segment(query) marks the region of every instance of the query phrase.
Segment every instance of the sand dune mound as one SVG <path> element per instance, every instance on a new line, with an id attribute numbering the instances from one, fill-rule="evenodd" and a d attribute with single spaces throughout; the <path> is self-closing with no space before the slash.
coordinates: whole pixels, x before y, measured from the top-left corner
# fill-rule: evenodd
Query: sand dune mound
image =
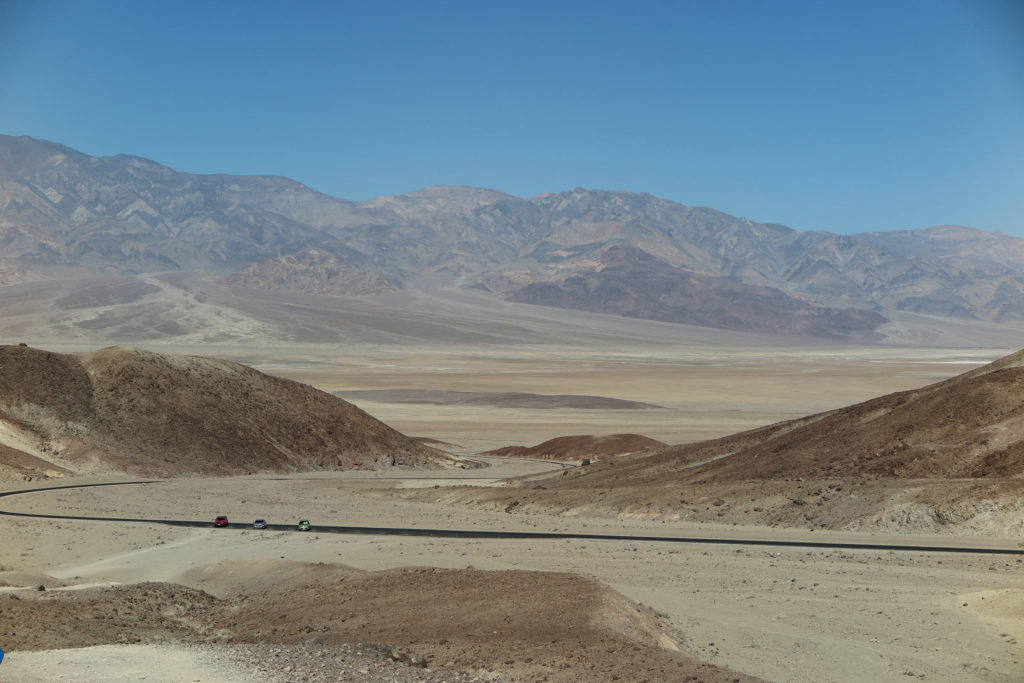
<path id="1" fill-rule="evenodd" d="M 272 377 L 237 363 L 207 358 L 157 354 L 138 349 L 113 347 L 80 356 L 58 354 L 21 346 L 1 346 L 0 351 L 0 422 L 37 435 L 44 451 L 57 464 L 78 472 L 117 470 L 148 476 L 170 476 L 189 473 L 225 474 L 291 470 L 442 466 L 455 462 L 450 456 L 415 442 L 343 400 L 300 383 Z"/>
<path id="2" fill-rule="evenodd" d="M 481 454 L 508 457 L 538 458 L 573 461 L 602 456 L 613 456 L 637 452 L 652 448 L 665 447 L 665 443 L 637 434 L 614 434 L 604 436 L 582 435 L 557 437 L 531 447 L 511 446 L 488 451 Z"/>

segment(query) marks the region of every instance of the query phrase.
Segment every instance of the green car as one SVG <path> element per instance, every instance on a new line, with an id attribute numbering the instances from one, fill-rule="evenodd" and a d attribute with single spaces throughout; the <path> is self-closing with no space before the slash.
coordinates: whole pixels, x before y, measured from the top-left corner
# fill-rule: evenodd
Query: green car
<path id="1" fill-rule="evenodd" d="M 309 531 L 311 528 L 310 521 L 303 519 L 298 522 L 297 529 L 301 531 Z"/>

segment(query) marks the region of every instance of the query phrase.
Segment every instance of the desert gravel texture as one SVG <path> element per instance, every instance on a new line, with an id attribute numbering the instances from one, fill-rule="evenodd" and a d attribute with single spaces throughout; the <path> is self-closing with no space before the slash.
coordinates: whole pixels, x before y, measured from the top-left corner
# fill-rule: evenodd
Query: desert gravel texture
<path id="1" fill-rule="evenodd" d="M 331 472 L 215 478 L 192 477 L 157 483 L 41 492 L 0 499 L 0 509 L 21 513 L 211 521 L 218 513 L 230 516 L 229 529 L 171 527 L 156 524 L 6 517 L 0 519 L 0 646 L 8 653 L 0 668 L 0 681 L 53 680 L 70 666 L 80 680 L 322 680 L 581 680 L 958 681 L 1016 682 L 1024 678 L 1024 567 L 1019 556 L 755 547 L 642 541 L 462 539 L 322 533 L 317 525 L 517 530 L 745 539 L 838 540 L 1020 548 L 1012 519 L 970 526 L 908 528 L 886 515 L 855 529 L 821 528 L 805 519 L 818 505 L 795 507 L 801 518 L 763 518 L 743 486 L 689 493 L 671 509 L 614 508 L 595 490 L 561 506 L 550 503 L 550 491 L 505 487 L 501 478 L 562 469 L 562 464 L 496 459 L 485 469 L 431 472 Z M 654 404 L 660 409 L 620 411 L 372 403 L 358 406 L 407 434 L 435 439 L 460 456 L 509 445 L 532 446 L 565 434 L 641 434 L 670 444 L 715 437 L 938 381 L 997 357 L 1001 352 L 832 348 L 776 352 L 736 349 L 654 353 L 642 349 L 582 354 L 566 350 L 392 349 L 281 360 L 255 349 L 239 361 L 328 391 L 410 389 L 601 396 Z M 544 644 L 542 656 L 518 651 L 500 659 L 503 618 L 494 617 L 494 643 L 413 634 L 416 613 L 376 609 L 383 621 L 355 629 L 390 642 L 371 642 L 345 624 L 366 610 L 344 613 L 341 588 L 363 572 L 378 572 L 389 596 L 400 597 L 403 573 L 443 570 L 475 578 L 473 605 L 501 606 L 484 598 L 488 585 L 524 610 L 556 605 L 591 636 Z M 566 588 L 547 590 L 530 572 L 576 577 L 604 598 L 561 603 L 550 598 L 576 595 Z M 61 619 L 89 617 L 89 611 L 46 611 L 46 604 L 93 604 L 90 627 L 61 631 Z M 314 523 L 312 532 L 247 528 L 256 517 L 291 526 L 302 517 Z M 0 484 L 2 490 L 72 483 L 68 478 L 43 480 L 14 478 Z M 442 592 L 412 584 L 409 604 L 437 596 Z M 149 590 L 143 602 L 115 604 L 108 596 Z M 640 615 L 643 628 L 610 628 L 629 614 Z M 683 668 L 671 673 L 638 668 L 654 660 Z M 324 612 L 316 621 L 317 608 L 288 610 L 317 595 Z M 268 639 L 257 631 L 285 627 L 288 637 Z M 604 638 L 610 644 L 596 653 L 586 645 Z M 375 591 L 362 590 L 359 599 L 370 605 Z M 111 478 L 85 477 L 74 480 L 99 484 Z M 460 605 L 457 594 L 437 604 Z M 534 619 L 519 630 L 534 633 Z M 326 636 L 336 629 L 346 643 Z"/>
<path id="2" fill-rule="evenodd" d="M 4 569 L 23 573 L 18 584 L 43 582 L 46 574 L 70 585 L 132 584 L 142 581 L 169 582 L 224 597 L 235 591 L 215 565 L 232 559 L 244 585 L 288 593 L 309 578 L 275 579 L 264 563 L 322 563 L 372 571 L 433 567 L 476 572 L 518 570 L 587 575 L 652 612 L 681 651 L 699 662 L 767 680 L 886 681 L 910 676 L 932 680 L 1019 681 L 1024 630 L 1024 568 L 1020 557 L 789 548 L 753 548 L 648 542 L 441 539 L 317 533 L 316 523 L 478 529 L 512 529 L 669 535 L 800 538 L 949 543 L 949 537 L 836 533 L 672 522 L 634 518 L 586 518 L 538 513 L 521 514 L 393 499 L 386 489 L 366 489 L 368 472 L 353 479 L 323 475 L 284 481 L 253 477 L 183 480 L 157 484 L 65 490 L 4 499 L 5 509 L 76 514 L 158 511 L 170 518 L 195 519 L 197 511 L 224 512 L 241 521 L 260 514 L 272 522 L 296 519 L 298 510 L 315 523 L 313 532 L 257 531 L 238 525 L 227 530 L 170 528 L 144 524 L 7 521 L 3 546 L 21 551 L 4 557 Z M 481 666 L 485 675 L 510 675 L 504 660 Z M 987 544 L 1012 546 L 1012 539 L 990 538 Z M 510 680 L 543 680 L 528 673 L 521 677 L 512 672 Z M 295 635 L 298 644 L 317 633 Z"/>
<path id="3" fill-rule="evenodd" d="M 328 646 L 312 642 L 299 645 L 261 644 L 257 645 L 197 644 L 123 645 L 102 645 L 76 649 L 38 652 L 18 652 L 5 665 L 7 680 L 29 683 L 51 683 L 57 680 L 72 680 L 78 683 L 107 683 L 111 681 L 146 681 L 150 683 L 180 683 L 184 681 L 198 681 L 204 683 L 349 683 L 365 681 L 386 681 L 390 683 L 481 683 L 498 679 L 471 674 L 411 667 L 386 649 L 368 645 L 346 645 Z"/>

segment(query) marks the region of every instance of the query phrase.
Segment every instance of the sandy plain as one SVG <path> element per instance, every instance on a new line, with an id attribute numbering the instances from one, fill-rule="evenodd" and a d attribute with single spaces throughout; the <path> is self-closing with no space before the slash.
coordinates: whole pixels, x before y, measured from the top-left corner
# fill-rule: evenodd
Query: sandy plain
<path id="1" fill-rule="evenodd" d="M 731 344 L 687 344 L 675 348 L 668 346 L 627 348 L 505 347 L 378 347 L 333 355 L 320 349 L 283 360 L 254 349 L 233 352 L 232 357 L 268 373 L 300 381 L 338 395 L 363 390 L 402 389 L 477 392 L 521 392 L 545 395 L 576 395 L 606 397 L 653 404 L 659 408 L 630 410 L 501 408 L 480 406 L 390 403 L 361 399 L 356 405 L 406 434 L 433 438 L 459 445 L 461 452 L 472 453 L 507 445 L 533 445 L 550 438 L 571 434 L 639 433 L 672 444 L 703 440 L 843 406 L 892 392 L 914 388 L 954 376 L 1018 349 L 944 349 L 830 346 L 753 347 Z"/>
<path id="2" fill-rule="evenodd" d="M 1024 566 L 1014 556 L 678 545 L 654 542 L 465 540 L 200 529 L 178 529 L 151 525 L 5 518 L 2 529 L 2 569 L 21 575 L 48 575 L 71 585 L 165 581 L 188 583 L 195 569 L 227 559 L 326 562 L 373 570 L 412 566 L 577 572 L 595 578 L 656 612 L 677 635 L 683 648 L 712 663 L 772 681 L 1017 681 L 1024 677 Z M 503 445 L 529 445 L 564 434 L 640 433 L 671 443 L 699 440 L 831 408 L 944 379 L 1003 355 L 1013 349 L 925 349 L 825 346 L 771 348 L 704 346 L 578 350 L 565 347 L 423 347 L 299 348 L 163 349 L 229 357 L 331 392 L 403 388 L 597 395 L 653 403 L 662 408 L 636 411 L 503 409 L 485 407 L 360 403 L 360 407 L 405 433 L 457 444 L 457 452 L 472 453 Z M 825 538 L 813 532 L 645 520 L 512 514 L 469 506 L 449 507 L 389 497 L 388 488 L 403 485 L 395 473 L 185 480 L 168 483 L 48 492 L 4 499 L 4 509 L 22 512 L 205 519 L 221 513 L 246 522 L 258 516 L 289 522 L 308 516 L 315 524 L 569 531 L 650 535 Z M 220 660 L 182 659 L 182 651 L 123 646 L 109 669 L 95 668 L 107 652 L 98 652 L 83 680 L 110 680 L 155 656 L 190 662 L 177 678 L 148 680 L 252 680 L 253 672 Z M 0 670 L 3 681 L 44 680 L 27 676 L 57 675 L 69 655 L 59 652 L 8 655 Z M 497 478 L 524 471 L 521 462 L 492 466 L 482 480 L 456 481 L 479 473 L 438 472 L 438 481 L 416 479 L 408 485 L 494 484 Z M 950 538 L 900 536 L 898 541 L 949 544 Z M 881 536 L 832 533 L 833 537 L 877 539 Z M 980 540 L 1012 547 L 1013 538 Z"/>
<path id="3" fill-rule="evenodd" d="M 932 680 L 1019 681 L 1024 633 L 1024 567 L 1018 558 L 949 554 L 674 544 L 661 542 L 456 540 L 275 531 L 192 529 L 96 522 L 15 520 L 7 522 L 3 547 L 21 550 L 3 561 L 11 571 L 46 574 L 74 586 L 147 581 L 190 583 L 189 573 L 227 559 L 339 563 L 369 570 L 423 566 L 487 570 L 520 569 L 575 572 L 599 579 L 632 600 L 650 606 L 678 635 L 683 647 L 708 661 L 773 681 L 905 681 L 907 676 Z M 238 521 L 263 516 L 275 523 L 307 516 L 316 524 L 565 531 L 623 534 L 888 541 L 883 535 L 831 534 L 660 522 L 638 519 L 586 519 L 437 506 L 389 499 L 386 494 L 366 487 L 400 483 L 366 475 L 351 479 L 327 474 L 316 477 L 203 479 L 30 494 L 5 500 L 5 508 L 13 511 L 199 519 L 223 511 Z M 946 544 L 949 538 L 903 535 L 895 541 Z M 66 655 L 54 654 L 49 663 L 27 657 L 25 667 L 53 666 Z M 4 664 L 9 677 L 21 671 L 16 652 Z M 138 657 L 154 655 L 141 648 Z"/>

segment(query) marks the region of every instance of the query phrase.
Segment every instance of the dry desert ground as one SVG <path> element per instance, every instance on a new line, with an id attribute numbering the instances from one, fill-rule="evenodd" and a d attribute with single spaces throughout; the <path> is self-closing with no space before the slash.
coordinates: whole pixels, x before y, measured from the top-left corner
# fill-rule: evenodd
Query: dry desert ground
<path id="1" fill-rule="evenodd" d="M 438 502 L 449 486 L 503 487 L 503 478 L 562 465 L 491 458 L 483 470 L 355 472 L 179 479 L 151 483 L 45 491 L 0 499 L 0 509 L 31 514 L 196 520 L 227 514 L 234 524 L 228 529 L 173 527 L 159 524 L 3 517 L 0 528 L 1 647 L 9 653 L 0 667 L 2 681 L 200 681 L 319 680 L 304 647 L 333 662 L 335 678 L 354 680 L 670 680 L 657 649 L 692 657 L 696 679 L 795 681 L 1018 681 L 1024 678 L 1024 566 L 1020 555 L 834 549 L 580 539 L 511 540 L 324 533 L 316 525 L 541 531 L 614 535 L 983 546 L 1017 549 L 1022 541 L 1007 530 L 964 538 L 941 534 L 897 534 L 884 526 L 859 533 L 704 523 L 639 514 L 581 516 L 504 508 L 460 498 L 458 504 Z M 393 389 L 581 395 L 641 401 L 658 407 L 628 410 L 360 402 L 359 406 L 408 435 L 435 438 L 462 455 L 508 445 L 530 445 L 565 434 L 639 433 L 671 444 L 710 438 L 938 381 L 998 357 L 1006 351 L 823 346 L 766 349 L 707 347 L 650 349 L 466 348 L 233 349 L 221 354 L 334 393 Z M 24 604 L 80 605 L 96 590 L 121 590 L 122 610 L 105 618 L 124 621 L 125 641 L 88 647 L 60 629 L 35 634 L 36 647 L 10 648 Z M 218 644 L 219 616 L 208 616 L 201 644 L 174 637 L 173 605 L 186 602 L 207 616 L 213 599 L 232 599 L 249 640 Z M 133 644 L 131 616 L 147 608 L 167 617 L 166 634 Z M 426 658 L 427 668 L 407 667 L 357 643 L 401 645 L 401 658 Z M 282 525 L 310 518 L 311 533 L 245 527 L 257 516 Z M 167 596 L 145 582 L 168 582 L 204 592 Z M 513 640 L 500 635 L 517 624 L 538 638 Z M 69 482 L 2 482 L 3 491 Z M 409 604 L 433 633 L 409 623 Z M 349 639 L 350 650 L 334 643 L 319 628 Z M 113 476 L 82 479 L 83 484 L 127 481 Z M 588 631 L 597 620 L 611 631 Z M 316 611 L 333 598 L 331 613 Z"/>

